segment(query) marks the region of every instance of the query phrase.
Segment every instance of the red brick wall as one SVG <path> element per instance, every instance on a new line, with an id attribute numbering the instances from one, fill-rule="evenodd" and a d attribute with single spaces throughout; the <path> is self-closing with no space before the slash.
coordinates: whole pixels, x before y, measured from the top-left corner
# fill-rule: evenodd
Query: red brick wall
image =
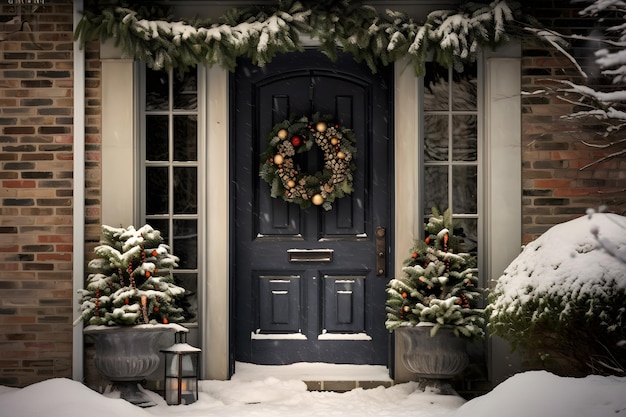
<path id="1" fill-rule="evenodd" d="M 563 120 L 562 116 L 581 109 L 559 99 L 555 96 L 533 95 L 522 98 L 523 111 L 522 120 L 523 231 L 525 243 L 531 241 L 553 225 L 584 214 L 587 208 L 597 209 L 600 205 L 606 205 L 609 210 L 622 214 L 626 213 L 626 157 L 616 158 L 585 169 L 581 168 L 603 156 L 607 152 L 587 146 L 581 141 L 601 143 L 597 137 L 598 126 L 591 124 L 584 125 L 580 122 Z M 528 36 L 523 43 L 522 82 L 523 91 L 529 92 L 556 86 L 552 80 L 584 81 L 569 60 L 544 43 Z M 546 26 L 563 33 L 588 33 L 599 20 L 582 18 L 577 14 L 583 6 L 572 7 L 569 0 L 541 0 L 532 5 L 533 14 L 539 17 Z M 592 56 L 593 48 L 585 50 L 585 43 L 578 42 L 576 52 L 582 56 Z M 599 79 L 591 77 L 591 83 L 597 85 L 603 82 Z M 604 21 L 601 25 L 607 25 L 610 21 Z"/>
<path id="2" fill-rule="evenodd" d="M 52 0 L 32 13 L 29 9 L 22 9 L 20 19 L 29 23 L 29 27 L 4 23 L 21 13 L 7 1 L 0 4 L 0 34 L 4 39 L 0 44 L 0 366 L 0 385 L 23 386 L 52 377 L 71 377 L 72 345 L 71 341 L 73 305 L 72 270 L 73 250 L 73 47 L 72 4 L 70 0 Z M 99 223 L 99 63 L 89 62 L 87 68 L 87 204 L 86 223 Z"/>

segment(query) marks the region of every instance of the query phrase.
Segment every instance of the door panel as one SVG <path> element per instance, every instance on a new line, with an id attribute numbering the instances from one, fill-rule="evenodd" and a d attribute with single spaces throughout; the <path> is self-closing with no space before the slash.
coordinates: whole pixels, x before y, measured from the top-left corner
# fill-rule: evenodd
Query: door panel
<path id="1" fill-rule="evenodd" d="M 246 60 L 241 60 L 233 77 L 232 140 L 233 179 L 234 254 L 233 283 L 235 350 L 236 360 L 262 364 L 282 364 L 303 361 L 386 364 L 388 333 L 384 327 L 385 286 L 388 278 L 376 276 L 375 228 L 380 226 L 390 230 L 391 201 L 389 158 L 391 154 L 390 125 L 390 72 L 372 76 L 368 68 L 343 55 L 336 64 L 314 50 L 302 53 L 280 56 L 264 68 L 257 68 Z M 354 130 L 357 141 L 356 168 L 353 179 L 354 193 L 335 201 L 330 211 L 314 206 L 307 209 L 270 197 L 270 187 L 259 177 L 259 155 L 265 150 L 267 135 L 275 124 L 294 115 L 310 116 L 315 113 L 332 116 L 336 123 Z M 320 169 L 324 157 L 315 146 L 311 151 L 299 155 L 296 159 L 302 170 L 312 173 Z"/>
<path id="2" fill-rule="evenodd" d="M 300 328 L 301 304 L 300 275 L 283 275 L 273 274 L 271 275 L 261 275 L 256 278 L 259 284 L 259 309 L 258 313 L 259 317 L 259 328 L 254 331 L 258 334 L 287 333 L 300 333 Z"/>
<path id="3" fill-rule="evenodd" d="M 362 334 L 366 334 L 365 321 L 365 282 L 366 274 L 361 275 L 324 275 L 324 319 L 322 335 L 337 333 L 346 333 L 355 335 Z"/>

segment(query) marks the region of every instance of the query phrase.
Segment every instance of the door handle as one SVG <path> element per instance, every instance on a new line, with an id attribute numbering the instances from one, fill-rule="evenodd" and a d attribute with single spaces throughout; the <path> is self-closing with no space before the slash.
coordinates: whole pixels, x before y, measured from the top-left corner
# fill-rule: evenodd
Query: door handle
<path id="1" fill-rule="evenodd" d="M 376 276 L 386 276 L 386 232 L 385 228 L 381 227 L 376 227 L 375 238 L 376 262 Z"/>

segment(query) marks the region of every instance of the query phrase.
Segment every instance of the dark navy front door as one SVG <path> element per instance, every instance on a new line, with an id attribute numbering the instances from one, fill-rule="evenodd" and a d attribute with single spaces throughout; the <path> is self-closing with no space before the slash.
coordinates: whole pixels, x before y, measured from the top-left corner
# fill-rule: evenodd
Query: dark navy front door
<path id="1" fill-rule="evenodd" d="M 385 285 L 391 273 L 389 259 L 391 236 L 391 202 L 393 197 L 390 159 L 392 154 L 391 73 L 388 69 L 373 75 L 367 67 L 343 55 L 336 64 L 315 50 L 279 56 L 263 69 L 241 59 L 231 80 L 231 96 L 232 143 L 231 147 L 234 243 L 234 265 L 232 273 L 232 300 L 234 320 L 234 353 L 237 361 L 265 364 L 285 364 L 297 362 L 315 362 L 369 364 L 386 364 L 388 355 L 388 333 L 384 326 Z M 274 125 L 293 114 L 310 116 L 315 113 L 333 116 L 336 123 L 354 130 L 357 139 L 353 194 L 334 201 L 331 211 L 315 206 L 306 209 L 270 196 L 270 187 L 259 176 L 259 155 L 264 151 L 267 136 Z M 320 169 L 319 156 L 314 147 L 301 162 L 310 174 Z"/>

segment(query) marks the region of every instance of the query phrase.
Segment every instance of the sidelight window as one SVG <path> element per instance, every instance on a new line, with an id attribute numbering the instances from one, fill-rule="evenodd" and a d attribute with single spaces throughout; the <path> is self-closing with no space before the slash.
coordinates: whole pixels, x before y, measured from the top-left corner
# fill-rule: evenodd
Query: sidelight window
<path id="1" fill-rule="evenodd" d="M 179 265 L 173 272 L 178 285 L 186 288 L 186 295 L 183 303 L 189 314 L 187 318 L 189 322 L 197 321 L 197 301 L 199 266 L 198 258 L 199 240 L 199 164 L 198 81 L 197 70 L 193 69 L 180 76 L 174 73 L 144 69 L 140 107 L 142 123 L 140 127 L 141 149 L 141 216 L 144 221 L 159 230 L 174 254 L 180 258 Z"/>
<path id="2" fill-rule="evenodd" d="M 442 67 L 435 63 L 428 63 L 426 76 L 424 76 L 422 110 L 423 117 L 422 148 L 423 177 L 421 210 L 426 222 L 434 207 L 442 213 L 449 207 L 456 223 L 463 229 L 464 239 L 464 251 L 477 253 L 479 236 L 481 155 L 479 120 L 478 112 L 479 104 L 477 66 L 467 66 L 462 73 Z"/>

